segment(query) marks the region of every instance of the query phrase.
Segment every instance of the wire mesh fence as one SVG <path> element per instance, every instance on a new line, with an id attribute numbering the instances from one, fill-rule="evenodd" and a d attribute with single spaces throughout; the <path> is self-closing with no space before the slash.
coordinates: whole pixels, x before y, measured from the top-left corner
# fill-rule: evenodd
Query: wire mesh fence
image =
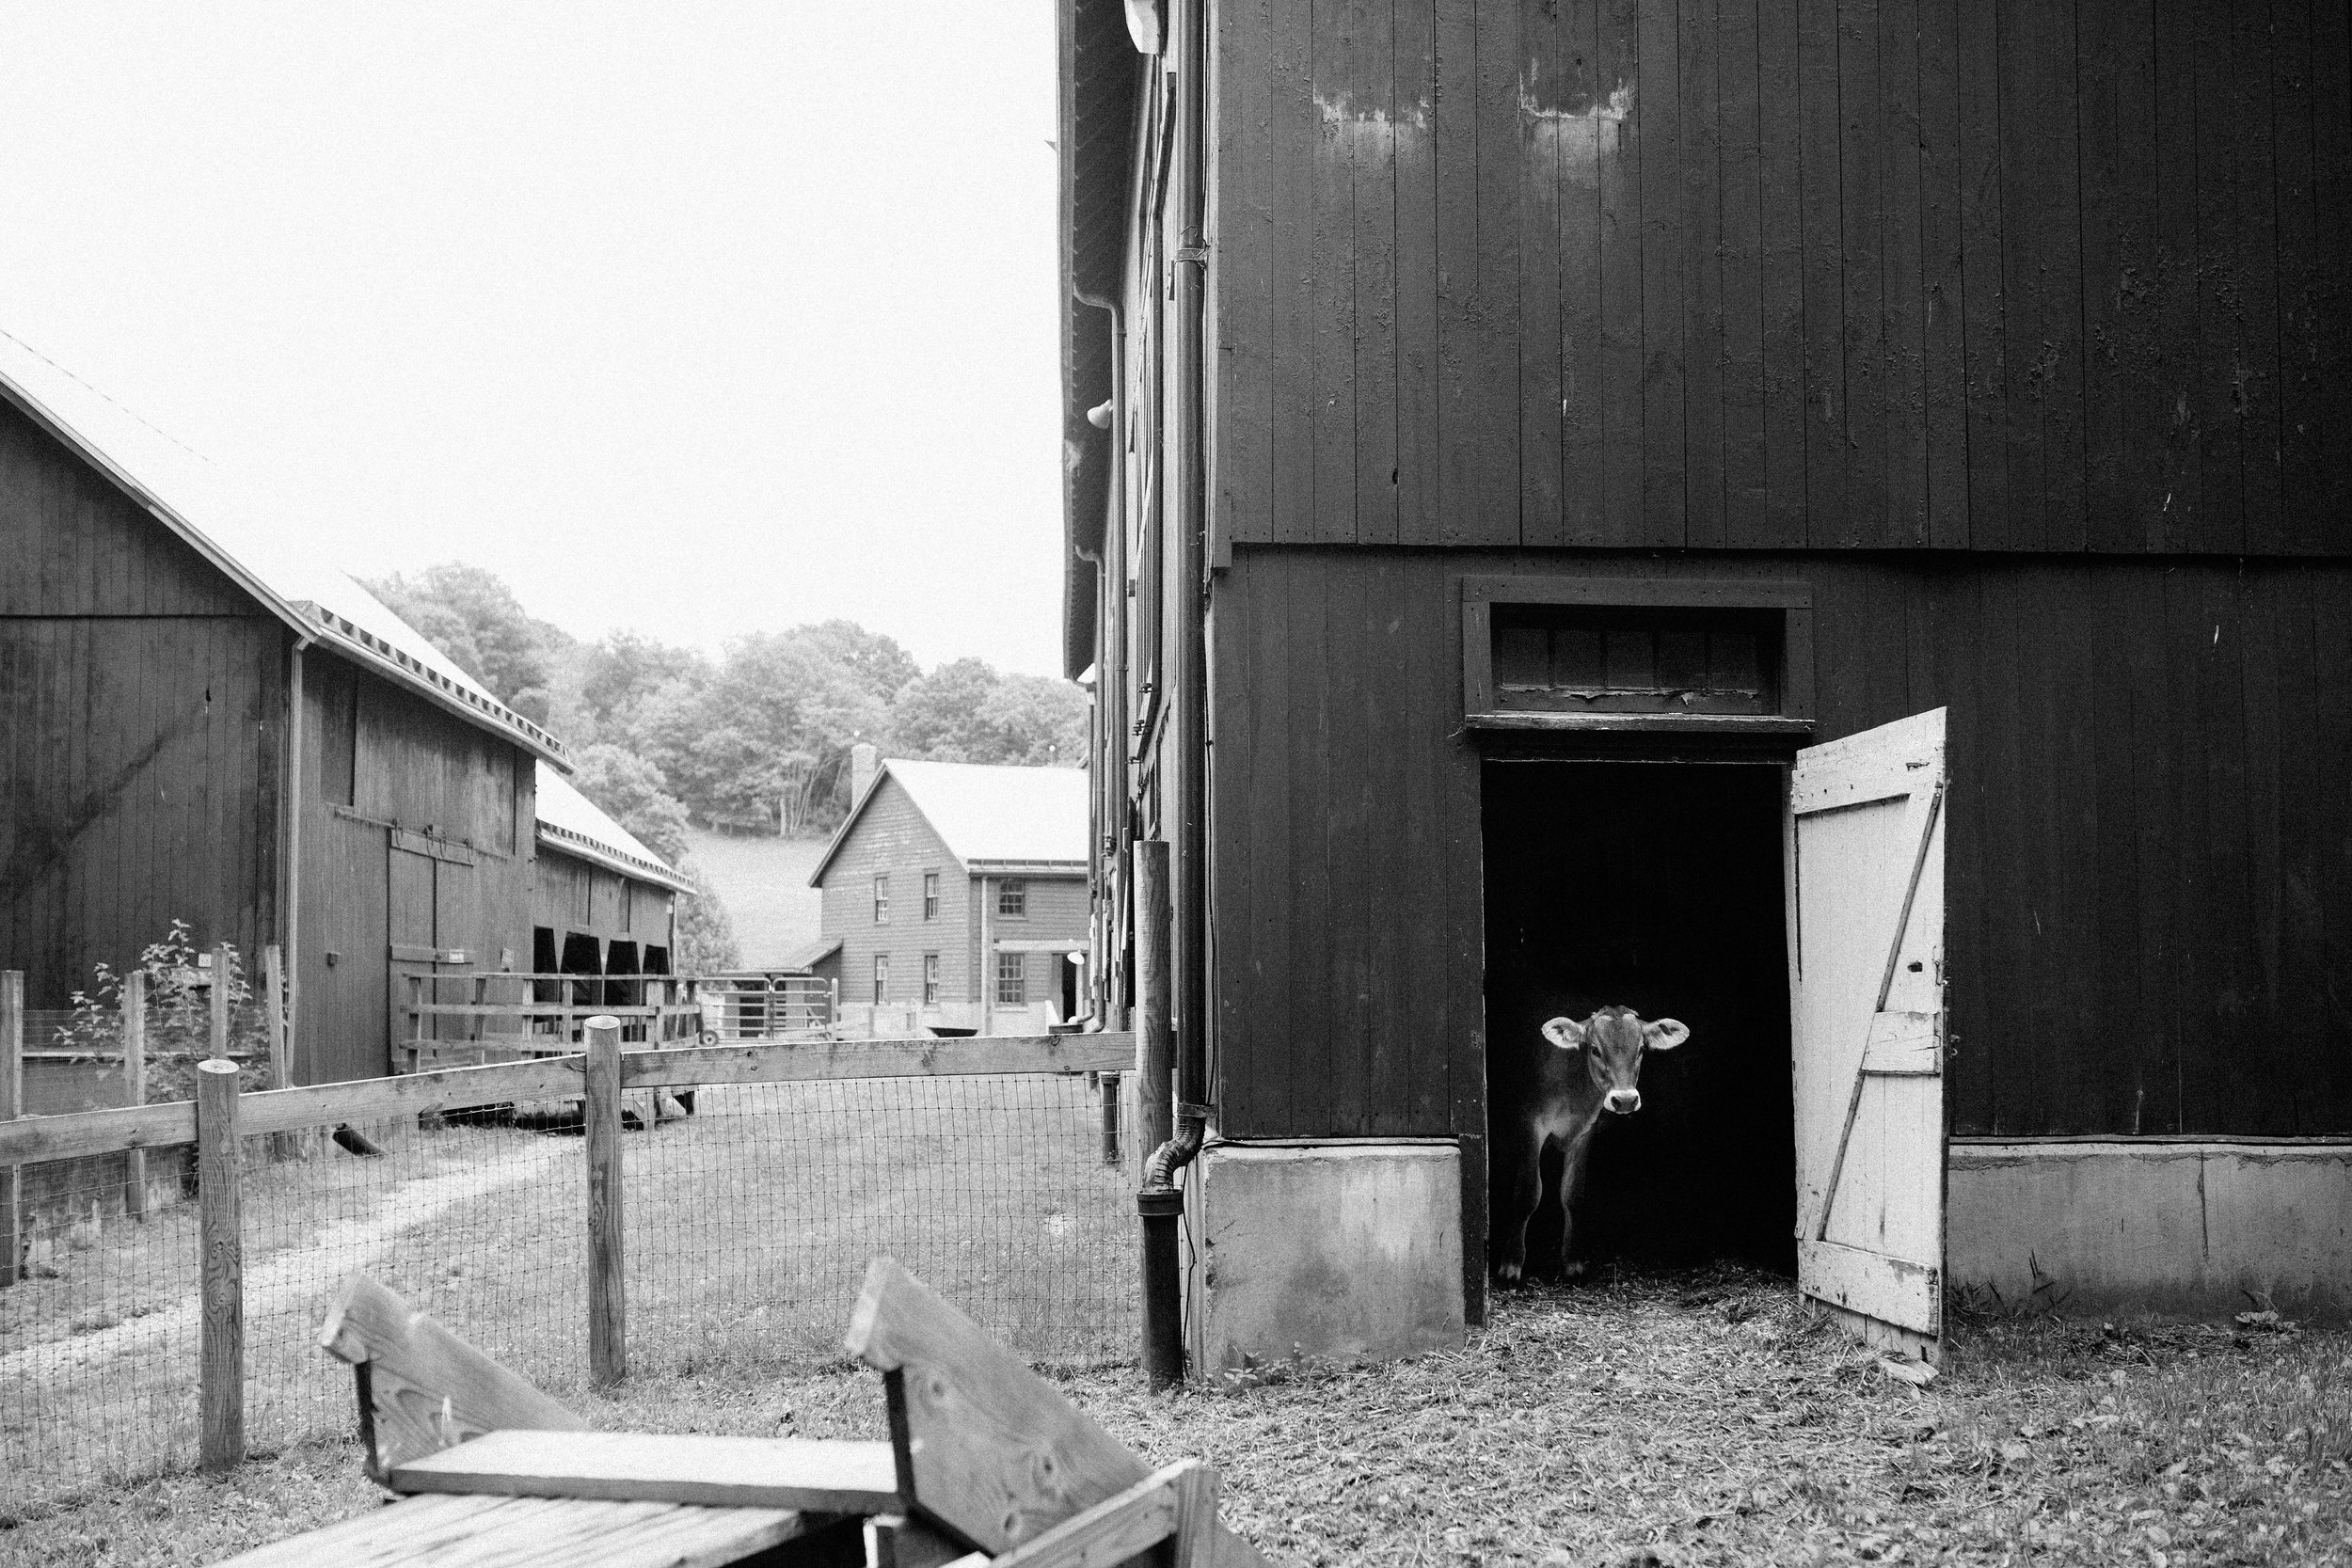
<path id="1" fill-rule="evenodd" d="M 1092 1364 L 1130 1357 L 1138 1321 L 1129 1176 L 1105 1163 L 1098 1101 L 1081 1076 L 1020 1073 L 758 1083 L 627 1095 L 622 1169 L 628 1358 L 633 1378 L 757 1371 L 833 1357 L 866 1259 L 891 1252 L 1035 1361 Z M 241 1175 L 246 1441 L 259 1452 L 353 1427 L 351 1376 L 317 1348 L 318 1324 L 340 1281 L 362 1269 L 561 1400 L 587 1383 L 587 1181 L 579 1102 L 552 1101 L 356 1126 L 379 1154 L 354 1155 L 325 1128 L 243 1139 Z M 193 1149 L 150 1151 L 144 1215 L 130 1214 L 124 1154 L 23 1167 L 27 1263 L 19 1284 L 0 1291 L 0 1515 L 23 1514 L 104 1484 L 195 1464 L 198 1452 L 200 1307 Z"/>

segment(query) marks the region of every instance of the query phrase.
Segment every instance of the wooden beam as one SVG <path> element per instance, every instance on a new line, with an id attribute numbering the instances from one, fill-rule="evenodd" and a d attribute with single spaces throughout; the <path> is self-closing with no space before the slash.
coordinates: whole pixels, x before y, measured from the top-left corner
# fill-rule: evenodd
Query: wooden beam
<path id="1" fill-rule="evenodd" d="M 788 1508 L 824 1513 L 869 1514 L 899 1510 L 891 1449 L 886 1442 L 585 1432 L 561 1433 L 517 1429 L 493 1432 L 392 1467 L 386 1483 L 400 1493 L 459 1493 L 688 1503 L 709 1506 Z"/>
<path id="2" fill-rule="evenodd" d="M 845 1341 L 849 1353 L 884 1373 L 899 1489 L 919 1514 L 1000 1555 L 1148 1479 L 1144 1464 L 966 1317 L 906 1273 L 893 1259 L 871 1263 Z M 1216 1562 L 1244 1568 L 1263 1561 L 1254 1548 L 1220 1526 L 1215 1527 Z"/>
<path id="3" fill-rule="evenodd" d="M 322 1324 L 318 1343 L 331 1354 L 368 1372 L 363 1414 L 370 1474 L 385 1478 L 401 1465 L 482 1433 L 511 1429 L 582 1432 L 588 1422 L 364 1275 L 352 1275 Z"/>
<path id="4" fill-rule="evenodd" d="M 996 1558 L 993 1568 L 1112 1568 L 1150 1550 L 1177 1532 L 1178 1478 L 1186 1471 L 1199 1468 L 1199 1461 L 1185 1460 L 1155 1472 L 1135 1485 L 1078 1513 L 1054 1528 Z"/>
<path id="5" fill-rule="evenodd" d="M 853 1078 L 1130 1070 L 1134 1066 L 1135 1036 L 1108 1034 L 763 1043 L 624 1053 L 622 1059 L 624 1087 L 643 1088 Z M 456 1107 L 581 1097 L 583 1055 L 574 1053 L 516 1062 L 254 1093 L 242 1097 L 241 1115 L 246 1134 L 387 1119 Z M 191 1143 L 196 1135 L 191 1101 L 171 1102 L 0 1122 L 0 1164 L 50 1161 Z"/>
<path id="6" fill-rule="evenodd" d="M 483 1497 L 429 1496 L 407 1498 L 228 1560 L 215 1568 L 382 1568 L 385 1564 L 426 1562 L 454 1568 L 706 1568 L 745 1562 L 830 1563 L 855 1560 L 824 1551 L 819 1537 L 838 1525 L 791 1511 Z"/>

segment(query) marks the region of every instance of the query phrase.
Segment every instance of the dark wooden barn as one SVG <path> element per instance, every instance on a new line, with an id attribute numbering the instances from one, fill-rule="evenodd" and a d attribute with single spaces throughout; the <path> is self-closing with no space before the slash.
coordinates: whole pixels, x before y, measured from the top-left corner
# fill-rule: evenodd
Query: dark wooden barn
<path id="1" fill-rule="evenodd" d="M 666 950 L 675 876 L 563 784 L 559 793 L 587 811 L 539 817 L 537 769 L 564 756 L 555 738 L 495 700 L 349 578 L 298 551 L 206 463 L 13 339 L 0 335 L 0 750 L 8 785 L 0 829 L 0 967 L 24 971 L 29 1006 L 61 1008 L 103 961 L 121 970 L 178 918 L 202 945 L 227 941 L 249 956 L 273 943 L 288 954 L 291 1073 L 300 1083 L 380 1075 L 393 1069 L 391 1042 L 409 1036 L 407 975 L 530 972 L 542 859 L 551 884 L 575 864 L 604 886 L 560 924 L 595 941 L 602 966 L 616 941 Z"/>
<path id="2" fill-rule="evenodd" d="M 1189 1223 L 1213 1248 L 1248 1202 L 1292 1203 L 1303 1235 L 1372 1189 L 1300 1171 L 1349 1152 L 1459 1195 L 1406 1273 L 1460 1261 L 1459 1322 L 1481 1316 L 1489 1225 L 1490 1053 L 1523 1049 L 1550 988 L 1599 989 L 1692 1023 L 1692 1043 L 1649 1066 L 1656 1112 L 1603 1130 L 1581 1235 L 1625 1257 L 1737 1254 L 1797 1271 L 1806 1290 L 1932 1354 L 1947 1288 L 2211 1309 L 2259 1289 L 2319 1310 L 2352 1305 L 2352 464 L 2341 439 L 2352 396 L 2352 45 L 2343 7 L 2090 0 L 2012 7 L 1893 0 L 1419 0 L 1390 6 L 1063 0 L 1061 37 L 1070 672 L 1095 668 L 1103 918 L 1123 950 L 1126 842 L 1166 837 L 1176 860 L 1179 1048 L 1202 1051 L 1218 1139 L 1192 1174 Z M 1316 1281 L 1355 1276 L 1420 1301 L 1367 1253 L 1195 1281 L 1195 1355 L 1426 1343 L 1350 1292 L 1319 1307 Z"/>

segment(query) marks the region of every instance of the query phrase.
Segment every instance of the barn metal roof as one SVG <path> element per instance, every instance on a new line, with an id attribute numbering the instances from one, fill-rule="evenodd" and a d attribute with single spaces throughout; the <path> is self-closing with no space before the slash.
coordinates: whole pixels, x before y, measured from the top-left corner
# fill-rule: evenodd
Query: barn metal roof
<path id="1" fill-rule="evenodd" d="M 825 872 L 885 780 L 896 778 L 956 860 L 969 872 L 1066 875 L 1083 872 L 1088 863 L 1090 809 L 1089 774 L 1080 768 L 995 766 L 885 759 L 832 839 L 809 878 L 809 885 L 820 886 Z"/>
<path id="2" fill-rule="evenodd" d="M 0 394 L 77 453 L 290 628 L 560 767 L 569 767 L 566 750 L 553 736 L 500 702 L 368 591 L 302 541 L 320 531 L 324 518 L 294 516 L 247 491 L 211 461 L 146 421 L 5 330 L 0 328 Z"/>
<path id="3" fill-rule="evenodd" d="M 1078 552 L 1098 553 L 1108 506 L 1111 444 L 1118 433 L 1095 430 L 1085 413 L 1111 397 L 1113 342 L 1110 313 L 1079 298 L 1118 300 L 1121 293 L 1132 147 L 1139 86 L 1152 65 L 1136 51 L 1127 29 L 1123 0 L 1060 0 L 1057 6 L 1062 390 L 1064 421 L 1065 600 L 1065 673 L 1073 678 L 1093 657 L 1096 566 Z"/>
<path id="4" fill-rule="evenodd" d="M 693 885 L 589 800 L 557 771 L 543 762 L 537 767 L 537 840 L 544 846 L 604 866 L 638 880 L 655 883 L 680 893 L 693 894 Z"/>

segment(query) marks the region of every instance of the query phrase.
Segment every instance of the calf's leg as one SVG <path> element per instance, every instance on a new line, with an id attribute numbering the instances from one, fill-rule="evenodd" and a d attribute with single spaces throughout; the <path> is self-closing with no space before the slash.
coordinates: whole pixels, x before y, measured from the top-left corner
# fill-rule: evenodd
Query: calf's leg
<path id="1" fill-rule="evenodd" d="M 1495 1227 L 1496 1249 L 1493 1270 L 1500 1282 L 1519 1282 L 1524 1271 L 1528 1227 L 1540 1201 L 1541 1186 L 1540 1154 L 1544 1140 L 1530 1129 L 1516 1129 L 1516 1135 L 1501 1139 L 1496 1153 L 1497 1164 L 1509 1174 L 1510 1186 Z"/>
<path id="2" fill-rule="evenodd" d="M 1562 1257 L 1561 1278 L 1570 1280 L 1579 1279 L 1585 1271 L 1585 1262 L 1574 1255 L 1575 1208 L 1580 1199 L 1589 1161 L 1594 1124 L 1588 1123 L 1566 1142 L 1559 1187 L 1559 1201 L 1562 1213 Z"/>

